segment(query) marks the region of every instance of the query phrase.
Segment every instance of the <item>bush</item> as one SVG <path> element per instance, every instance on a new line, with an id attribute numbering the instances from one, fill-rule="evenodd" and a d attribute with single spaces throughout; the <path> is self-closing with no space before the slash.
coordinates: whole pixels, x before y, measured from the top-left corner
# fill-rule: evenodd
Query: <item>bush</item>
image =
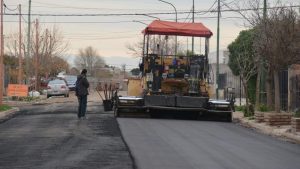
<path id="1" fill-rule="evenodd" d="M 254 106 L 251 104 L 249 104 L 249 113 L 247 110 L 246 106 L 238 106 L 234 107 L 237 108 L 234 110 L 238 111 L 242 111 L 244 115 L 244 117 L 250 117 L 254 115 Z"/>
<path id="2" fill-rule="evenodd" d="M 15 101 L 22 101 L 29 102 L 41 99 L 38 97 L 33 97 L 29 96 L 25 97 L 14 97 L 16 96 L 12 97 L 12 100 Z"/>
<path id="3" fill-rule="evenodd" d="M 300 109 L 297 109 L 294 113 L 294 117 L 300 117 Z"/>
<path id="4" fill-rule="evenodd" d="M 270 111 L 267 105 L 263 104 L 260 104 L 259 107 L 259 111 L 262 112 L 266 112 Z"/>
<path id="5" fill-rule="evenodd" d="M 249 117 L 254 115 L 254 106 L 251 104 L 249 104 L 249 113 L 246 108 L 246 106 L 244 112 L 244 117 Z"/>
<path id="6" fill-rule="evenodd" d="M 1 105 L 0 108 L 0 112 L 3 111 L 5 111 L 11 109 L 11 107 L 7 105 Z"/>
<path id="7" fill-rule="evenodd" d="M 39 97 L 35 97 L 27 96 L 28 97 L 24 97 L 20 98 L 20 102 L 21 101 L 29 102 L 34 101 L 39 99 Z"/>
<path id="8" fill-rule="evenodd" d="M 244 111 L 245 107 L 246 106 L 235 106 L 235 110 L 238 111 Z"/>

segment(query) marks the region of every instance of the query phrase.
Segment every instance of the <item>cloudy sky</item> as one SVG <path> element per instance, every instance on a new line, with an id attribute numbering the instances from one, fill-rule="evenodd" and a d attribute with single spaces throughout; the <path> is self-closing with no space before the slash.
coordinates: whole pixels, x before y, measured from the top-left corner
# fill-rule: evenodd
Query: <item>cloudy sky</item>
<path id="1" fill-rule="evenodd" d="M 149 24 L 156 16 L 162 20 L 175 20 L 174 9 L 169 5 L 156 0 L 32 0 L 32 14 L 38 14 L 32 16 L 32 20 L 39 19 L 42 27 L 53 27 L 54 24 L 60 29 L 64 37 L 65 41 L 69 43 L 69 47 L 68 56 L 76 55 L 79 49 L 89 46 L 96 48 L 101 56 L 105 57 L 108 62 L 117 66 L 123 63 L 130 65 L 135 65 L 138 59 L 132 57 L 126 46 L 128 44 L 133 44 L 138 42 L 142 37 L 141 30 L 146 26 L 142 23 Z M 237 12 L 222 12 L 222 16 L 220 26 L 220 49 L 226 49 L 228 44 L 234 40 L 240 31 L 247 28 L 247 23 Z M 204 12 L 207 11 L 215 11 L 217 6 L 216 0 L 195 0 L 195 22 L 201 22 L 209 28 L 214 34 L 210 42 L 210 52 L 216 51 L 217 12 Z M 191 22 L 191 15 L 189 12 L 192 7 L 192 0 L 167 0 L 175 6 L 178 12 L 178 21 L 183 22 Z M 18 16 L 4 15 L 4 34 L 7 35 L 18 32 Z M 22 4 L 22 13 L 28 13 L 28 0 L 3 0 L 7 7 L 5 13 L 17 13 L 16 9 L 18 4 Z M 236 8 L 237 3 L 241 8 L 248 8 L 245 4 L 246 0 L 221 0 L 222 10 L 228 10 L 229 8 Z M 281 0 L 284 5 L 300 5 L 300 0 Z M 23 15 L 23 27 L 27 26 L 27 16 Z M 268 6 L 275 6 L 274 0 L 268 0 Z M 184 38 L 178 40 L 182 43 L 190 43 Z M 141 14 L 149 14 L 153 17 L 138 15 Z M 77 15 L 75 16 L 56 16 L 58 15 Z M 87 16 L 85 15 L 96 14 L 95 16 Z M 161 14 L 166 12 L 171 14 Z M 125 14 L 123 15 L 114 15 L 116 14 Z"/>

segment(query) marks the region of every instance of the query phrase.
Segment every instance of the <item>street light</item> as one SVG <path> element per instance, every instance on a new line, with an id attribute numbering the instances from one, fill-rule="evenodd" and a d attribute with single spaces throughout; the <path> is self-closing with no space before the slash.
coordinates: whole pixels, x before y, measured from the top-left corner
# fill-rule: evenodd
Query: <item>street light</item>
<path id="1" fill-rule="evenodd" d="M 162 2 L 170 5 L 174 8 L 176 17 L 175 20 L 176 23 L 177 21 L 177 11 L 175 7 L 172 3 L 162 0 L 157 0 Z M 177 53 L 177 36 L 175 36 L 175 57 Z"/>
<path id="2" fill-rule="evenodd" d="M 160 1 L 164 3 L 166 3 L 170 5 L 174 8 L 176 16 L 175 21 L 176 23 L 177 21 L 177 11 L 175 7 L 172 3 L 162 0 L 157 0 Z"/>

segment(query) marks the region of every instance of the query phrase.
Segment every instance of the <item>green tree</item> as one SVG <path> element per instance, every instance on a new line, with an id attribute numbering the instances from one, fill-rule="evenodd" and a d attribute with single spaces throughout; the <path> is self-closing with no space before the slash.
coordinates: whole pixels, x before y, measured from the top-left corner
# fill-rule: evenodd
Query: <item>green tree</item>
<path id="1" fill-rule="evenodd" d="M 253 47 L 254 33 L 253 29 L 242 31 L 241 31 L 238 37 L 228 46 L 229 52 L 229 62 L 228 64 L 234 75 L 236 75 L 240 76 L 242 81 L 245 93 L 246 101 L 246 106 L 247 110 L 246 111 L 247 115 L 252 115 L 250 114 L 249 103 L 249 80 L 255 76 L 257 69 L 257 58 L 254 51 Z"/>

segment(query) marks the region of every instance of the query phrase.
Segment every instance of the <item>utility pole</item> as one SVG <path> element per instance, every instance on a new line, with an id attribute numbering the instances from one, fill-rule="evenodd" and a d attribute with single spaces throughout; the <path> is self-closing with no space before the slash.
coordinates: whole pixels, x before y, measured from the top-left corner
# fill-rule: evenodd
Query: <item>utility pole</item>
<path id="1" fill-rule="evenodd" d="M 263 18 L 266 19 L 267 7 L 267 0 L 264 0 L 264 5 L 263 14 Z"/>
<path id="2" fill-rule="evenodd" d="M 38 25 L 39 27 L 38 19 L 36 19 L 36 24 L 35 22 L 36 30 L 36 44 L 35 48 L 36 46 L 35 63 L 35 90 L 38 91 L 39 89 L 39 81 L 40 83 L 39 74 L 39 38 Z"/>
<path id="3" fill-rule="evenodd" d="M 3 73 L 3 69 L 4 71 L 3 65 L 4 49 L 4 45 L 3 28 L 3 0 L 1 0 L 1 5 L 0 3 L 1 7 L 0 8 L 1 8 L 0 12 L 1 14 L 1 18 L 0 35 L 1 42 L 0 46 L 1 50 L 0 51 L 0 105 L 2 105 L 3 93 L 3 80 L 4 82 Z"/>
<path id="4" fill-rule="evenodd" d="M 263 68 L 263 60 L 262 56 L 259 56 L 259 60 L 257 72 L 256 87 L 256 94 L 255 109 L 257 110 L 259 109 L 260 101 L 260 95 L 263 90 L 264 87 L 265 89 L 265 75 L 266 73 L 264 69 Z M 264 0 L 263 13 L 263 23 L 264 25 L 266 20 L 267 4 L 267 0 Z M 266 28 L 265 26 L 264 28 Z"/>
<path id="5" fill-rule="evenodd" d="M 123 80 L 124 79 L 126 78 L 125 73 L 126 75 L 126 64 L 123 64 L 122 66 L 124 78 L 123 76 Z"/>
<path id="6" fill-rule="evenodd" d="M 3 0 L 1 0 L 1 10 L 0 8 L 1 12 L 1 18 L 0 35 L 1 42 L 0 46 L 1 50 L 0 48 L 0 105 L 2 105 L 3 91 L 3 79 L 4 81 L 3 74 L 3 69 L 4 71 L 3 65 L 4 49 L 4 45 L 3 28 Z"/>
<path id="7" fill-rule="evenodd" d="M 29 78 L 30 76 L 29 69 L 31 50 L 30 52 L 31 48 L 31 0 L 29 0 L 28 18 L 28 25 L 27 40 L 27 49 L 26 64 L 26 83 L 29 84 Z"/>
<path id="8" fill-rule="evenodd" d="M 22 84 L 22 50 L 21 52 L 22 39 L 21 24 L 21 4 L 19 4 L 19 63 L 18 78 L 18 84 Z"/>
<path id="9" fill-rule="evenodd" d="M 17 57 L 17 40 L 14 40 L 14 51 L 15 49 L 14 53 L 15 52 L 14 56 Z"/>
<path id="10" fill-rule="evenodd" d="M 194 0 L 193 0 L 192 9 L 192 23 L 194 23 L 194 17 L 195 11 Z M 192 54 L 194 54 L 194 37 L 192 37 Z"/>
<path id="11" fill-rule="evenodd" d="M 219 85 L 219 47 L 220 31 L 220 27 L 219 29 L 220 21 L 220 0 L 218 0 L 218 12 L 217 27 L 217 58 L 216 73 L 216 99 L 219 99 L 219 95 L 218 91 Z"/>

